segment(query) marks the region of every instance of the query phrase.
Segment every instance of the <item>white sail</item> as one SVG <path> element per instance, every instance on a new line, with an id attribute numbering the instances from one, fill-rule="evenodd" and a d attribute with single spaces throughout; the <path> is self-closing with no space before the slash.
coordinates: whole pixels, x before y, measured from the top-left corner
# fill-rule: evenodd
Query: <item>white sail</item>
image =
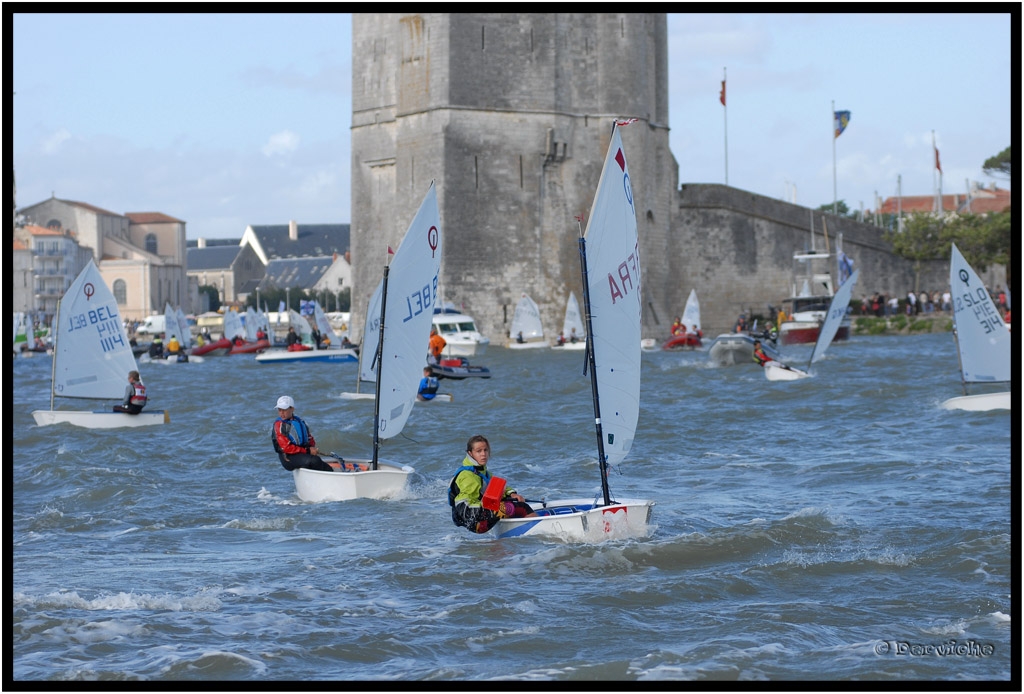
<path id="1" fill-rule="evenodd" d="M 826 318 L 819 332 L 810 360 L 809 365 L 814 363 L 823 357 L 828 347 L 832 342 L 843 320 L 846 316 L 848 306 L 851 299 L 853 289 L 859 277 L 859 268 L 842 284 L 832 297 Z"/>
<path id="2" fill-rule="evenodd" d="M 340 349 L 341 343 L 341 339 L 333 329 L 319 303 L 314 301 L 314 317 L 317 328 L 321 335 L 321 338 L 329 340 L 329 347 L 333 349 Z"/>
<path id="3" fill-rule="evenodd" d="M 381 362 L 379 368 L 380 391 L 377 395 L 380 414 L 377 431 L 380 437 L 389 438 L 401 432 L 414 404 L 428 349 L 434 307 L 438 299 L 438 280 L 442 250 L 442 234 L 435 186 L 433 181 L 391 261 L 388 277 Z"/>
<path id="4" fill-rule="evenodd" d="M 289 326 L 295 328 L 296 332 L 299 336 L 303 344 L 308 345 L 312 345 L 312 329 L 307 319 L 303 316 L 293 309 L 289 308 L 287 312 L 289 320 Z"/>
<path id="5" fill-rule="evenodd" d="M 264 311 L 257 308 L 256 312 L 258 321 L 257 323 L 258 327 L 262 327 L 263 331 L 267 335 L 267 339 L 270 340 L 273 333 L 269 319 Z"/>
<path id="6" fill-rule="evenodd" d="M 64 397 L 104 399 L 121 399 L 124 395 L 128 373 L 138 367 L 128 340 L 116 301 L 91 258 L 86 266 L 65 293 L 59 307 L 53 375 L 53 395 Z"/>
<path id="7" fill-rule="evenodd" d="M 694 288 L 691 291 L 688 297 L 681 320 L 690 332 L 697 332 L 701 330 L 700 313 L 700 305 Z"/>
<path id="8" fill-rule="evenodd" d="M 176 311 L 176 317 L 181 333 L 179 340 L 182 348 L 187 349 L 191 347 L 192 340 L 190 328 L 186 316 L 180 307 Z"/>
<path id="9" fill-rule="evenodd" d="M 1011 337 L 1010 332 L 981 280 L 954 244 L 952 250 L 950 269 L 950 283 L 953 301 L 954 321 L 963 381 L 967 383 L 982 383 L 1009 382 L 1011 378 Z"/>
<path id="10" fill-rule="evenodd" d="M 380 315 L 383 280 L 378 283 L 367 307 L 366 319 L 364 324 L 362 345 L 360 349 L 360 367 L 359 380 L 371 382 L 376 382 L 376 367 L 375 360 L 379 339 Z"/>
<path id="11" fill-rule="evenodd" d="M 171 338 L 176 338 L 182 349 L 185 349 L 185 342 L 183 338 L 181 329 L 177 319 L 177 312 L 169 303 L 165 303 L 165 320 L 164 343 L 165 345 L 170 342 Z"/>
<path id="12" fill-rule="evenodd" d="M 28 340 L 28 331 L 26 325 L 26 314 L 23 312 L 14 312 L 14 351 L 17 352 L 20 350 L 22 344 L 27 344 Z"/>
<path id="13" fill-rule="evenodd" d="M 575 336 L 582 341 L 585 337 L 585 330 L 582 319 L 578 302 L 574 292 L 570 292 L 566 307 L 565 315 L 562 328 L 562 334 L 568 342 L 575 329 Z"/>
<path id="14" fill-rule="evenodd" d="M 223 336 L 233 341 L 237 337 L 245 338 L 245 331 L 238 313 L 230 309 L 225 309 L 223 316 Z"/>
<path id="15" fill-rule="evenodd" d="M 515 310 L 511 323 L 509 338 L 515 342 L 521 332 L 523 340 L 535 340 L 543 338 L 543 330 L 538 306 L 529 296 L 524 293 Z"/>
<path id="16" fill-rule="evenodd" d="M 258 341 L 257 332 L 260 326 L 258 315 L 253 307 L 247 307 L 245 315 L 244 327 L 245 329 L 245 339 L 249 342 L 254 342 Z"/>
<path id="17" fill-rule="evenodd" d="M 599 396 L 604 449 L 609 466 L 624 460 L 632 445 L 639 414 L 641 352 L 641 276 L 636 217 L 630 180 L 618 126 L 612 130 L 611 140 L 584 236 L 585 240 L 594 363 Z"/>

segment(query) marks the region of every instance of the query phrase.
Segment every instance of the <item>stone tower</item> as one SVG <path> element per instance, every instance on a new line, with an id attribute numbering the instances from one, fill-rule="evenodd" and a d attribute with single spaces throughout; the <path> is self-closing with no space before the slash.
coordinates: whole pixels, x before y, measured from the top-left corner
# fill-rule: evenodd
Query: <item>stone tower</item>
<path id="1" fill-rule="evenodd" d="M 650 260 L 670 257 L 671 218 L 678 174 L 668 143 L 667 65 L 667 26 L 665 14 L 353 14 L 352 217 L 353 329 L 360 337 L 367 300 L 380 279 L 388 245 L 395 246 L 407 228 L 432 179 L 436 181 L 444 239 L 441 281 L 442 298 L 466 309 L 495 345 L 504 344 L 516 303 L 525 291 L 539 304 L 546 334 L 557 335 L 570 290 L 582 297 L 575 215 L 588 215 L 615 118 L 638 118 L 622 134 L 637 200 L 639 235 L 647 306 L 660 305 L 658 285 L 665 285 L 668 262 Z"/>

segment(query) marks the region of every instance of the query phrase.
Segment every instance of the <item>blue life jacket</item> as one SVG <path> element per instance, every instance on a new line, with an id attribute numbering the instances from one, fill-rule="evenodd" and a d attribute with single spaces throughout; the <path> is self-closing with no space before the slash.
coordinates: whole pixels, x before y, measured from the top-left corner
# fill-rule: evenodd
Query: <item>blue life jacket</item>
<path id="1" fill-rule="evenodd" d="M 294 417 L 290 420 L 276 420 L 282 422 L 280 431 L 295 445 L 308 447 L 308 428 L 303 420 Z M 275 427 L 272 424 L 271 433 L 272 442 L 276 452 L 281 453 L 283 452 L 278 443 Z"/>

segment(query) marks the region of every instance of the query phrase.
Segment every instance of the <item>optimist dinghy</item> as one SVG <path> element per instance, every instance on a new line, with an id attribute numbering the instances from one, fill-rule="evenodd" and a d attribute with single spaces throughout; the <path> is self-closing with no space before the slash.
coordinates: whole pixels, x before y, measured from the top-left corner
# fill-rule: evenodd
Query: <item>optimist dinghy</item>
<path id="1" fill-rule="evenodd" d="M 844 320 L 846 315 L 853 288 L 859 276 L 859 270 L 856 270 L 840 287 L 832 297 L 825 320 L 820 329 L 807 368 L 822 358 Z M 765 377 L 770 381 L 787 381 L 798 380 L 812 376 L 809 371 L 798 369 L 775 360 L 764 363 L 764 369 Z"/>
<path id="2" fill-rule="evenodd" d="M 954 329 L 964 395 L 948 399 L 941 404 L 943 409 L 986 411 L 997 409 L 1011 410 L 1009 385 L 1011 378 L 1011 339 L 1010 332 L 981 280 L 954 244 L 952 250 L 950 269 L 950 284 L 953 295 Z M 1008 387 L 1006 391 L 969 394 L 967 384 L 998 386 L 1004 384 Z"/>
<path id="3" fill-rule="evenodd" d="M 437 300 L 437 290 L 442 248 L 442 237 L 435 185 L 432 181 L 419 209 L 389 264 L 385 264 L 379 290 L 381 299 L 377 339 L 371 365 L 376 369 L 375 380 L 373 453 L 371 458 L 345 458 L 340 471 L 328 472 L 301 468 L 293 470 L 297 496 L 305 501 L 347 500 L 364 497 L 375 498 L 393 497 L 405 490 L 409 476 L 415 471 L 412 467 L 379 460 L 380 439 L 400 435 L 413 408 L 427 350 L 434 306 Z M 360 354 L 368 354 L 366 337 Z M 394 276 L 388 280 L 393 267 Z"/>
<path id="4" fill-rule="evenodd" d="M 87 265 L 67 290 L 58 305 L 54 323 L 56 327 L 51 383 L 50 410 L 34 410 L 32 414 L 38 426 L 62 423 L 93 429 L 149 426 L 169 423 L 169 413 L 165 411 L 144 411 L 135 415 L 108 410 L 88 411 L 54 410 L 54 396 L 100 400 L 122 400 L 129 372 L 138 369 L 115 299 L 91 258 Z"/>
<path id="5" fill-rule="evenodd" d="M 655 501 L 612 497 L 608 483 L 608 467 L 624 460 L 633 443 L 639 412 L 641 353 L 641 277 L 636 218 L 629 174 L 617 122 L 612 129 L 609 147 L 586 229 L 579 240 L 587 330 L 587 362 L 590 372 L 596 430 L 601 493 L 593 498 L 574 498 L 530 503 L 538 517 L 503 518 L 488 531 L 501 538 L 531 536 L 575 542 L 596 542 L 608 539 L 645 537 L 651 531 L 650 520 Z"/>

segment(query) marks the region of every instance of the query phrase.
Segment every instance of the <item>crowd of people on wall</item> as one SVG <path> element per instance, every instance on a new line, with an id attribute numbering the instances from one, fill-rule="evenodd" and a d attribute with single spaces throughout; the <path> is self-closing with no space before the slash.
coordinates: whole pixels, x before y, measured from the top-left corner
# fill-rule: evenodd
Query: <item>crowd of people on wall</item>
<path id="1" fill-rule="evenodd" d="M 887 317 L 902 314 L 912 316 L 942 313 L 951 314 L 953 310 L 952 297 L 949 289 L 942 291 L 937 290 L 916 292 L 911 289 L 904 298 L 878 291 L 870 296 L 861 294 L 859 314 L 867 316 Z M 994 291 L 989 287 L 988 292 L 1004 319 L 1008 321 L 1009 309 L 1007 293 L 1000 285 Z"/>

